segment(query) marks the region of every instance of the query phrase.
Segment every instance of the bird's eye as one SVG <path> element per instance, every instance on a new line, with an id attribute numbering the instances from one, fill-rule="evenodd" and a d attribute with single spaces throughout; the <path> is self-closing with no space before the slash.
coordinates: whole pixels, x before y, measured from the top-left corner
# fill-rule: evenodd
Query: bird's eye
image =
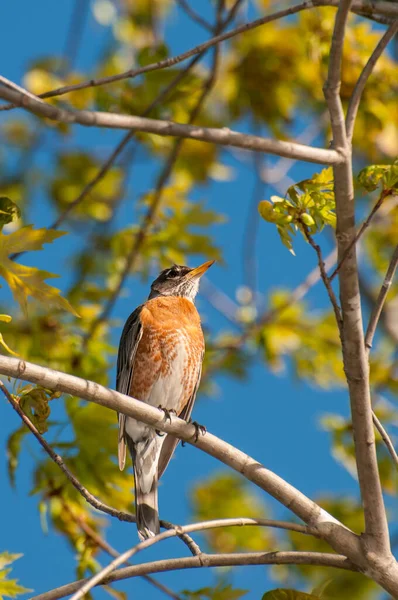
<path id="1" fill-rule="evenodd" d="M 171 269 L 170 269 L 167 275 L 168 278 L 174 278 L 178 277 L 180 273 L 179 272 L 177 269 L 173 268 Z"/>

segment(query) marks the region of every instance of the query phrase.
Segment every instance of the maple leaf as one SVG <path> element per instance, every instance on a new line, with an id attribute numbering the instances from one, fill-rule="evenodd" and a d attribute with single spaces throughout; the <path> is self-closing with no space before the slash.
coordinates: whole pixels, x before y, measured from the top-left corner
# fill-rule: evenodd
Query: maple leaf
<path id="1" fill-rule="evenodd" d="M 66 234 L 65 232 L 43 229 L 33 230 L 33 226 L 29 225 L 7 235 L 0 232 L 0 274 L 7 282 L 15 298 L 26 313 L 27 309 L 27 299 L 30 295 L 43 303 L 49 304 L 68 311 L 75 315 L 79 316 L 67 300 L 61 296 L 60 290 L 45 283 L 45 279 L 58 277 L 59 276 L 33 267 L 24 266 L 11 260 L 9 256 L 14 253 L 42 249 L 43 243 L 49 243 Z"/>

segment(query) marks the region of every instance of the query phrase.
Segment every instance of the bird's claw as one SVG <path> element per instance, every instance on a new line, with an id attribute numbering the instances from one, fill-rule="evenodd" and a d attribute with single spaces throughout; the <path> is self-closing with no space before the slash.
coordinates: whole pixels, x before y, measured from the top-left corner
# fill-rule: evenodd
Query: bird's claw
<path id="1" fill-rule="evenodd" d="M 172 409 L 170 410 L 160 405 L 158 407 L 159 410 L 163 411 L 164 415 L 164 419 L 166 423 L 168 420 L 171 424 L 171 416 L 172 414 L 176 415 L 176 411 L 175 411 Z M 158 430 L 155 430 L 157 435 L 161 437 L 166 434 L 165 433 Z"/>
<path id="2" fill-rule="evenodd" d="M 161 410 L 164 414 L 164 419 L 165 421 L 169 421 L 171 424 L 171 415 L 175 415 L 177 414 L 175 410 L 174 409 L 170 409 L 170 410 L 160 405 L 159 404 L 158 409 Z"/>
<path id="3" fill-rule="evenodd" d="M 195 431 L 194 438 L 195 443 L 197 443 L 200 434 L 204 436 L 205 435 L 207 431 L 206 427 L 200 424 L 195 421 L 190 420 L 189 423 L 193 425 L 195 427 Z"/>

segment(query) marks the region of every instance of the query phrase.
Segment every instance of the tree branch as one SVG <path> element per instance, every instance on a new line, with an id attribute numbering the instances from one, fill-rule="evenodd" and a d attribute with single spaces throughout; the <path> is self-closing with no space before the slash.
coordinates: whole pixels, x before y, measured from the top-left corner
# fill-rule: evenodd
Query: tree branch
<path id="1" fill-rule="evenodd" d="M 268 23 L 299 12 L 308 9 L 325 6 L 339 6 L 339 0 L 308 0 L 299 4 L 263 17 L 237 27 L 229 32 L 216 36 L 205 42 L 177 56 L 168 58 L 158 62 L 149 64 L 137 69 L 131 69 L 122 73 L 107 77 L 96 79 L 92 79 L 86 82 L 63 87 L 43 93 L 38 97 L 47 98 L 63 95 L 70 92 L 111 83 L 134 77 L 149 72 L 173 66 L 195 55 L 237 35 Z M 377 6 L 370 0 L 353 0 L 351 10 L 366 16 L 371 16 L 375 14 L 384 15 L 388 17 L 398 17 L 398 7 L 391 2 L 381 0 L 377 0 Z M 10 110 L 20 105 L 14 100 L 10 100 L 11 104 L 1 107 L 0 110 Z"/>
<path id="2" fill-rule="evenodd" d="M 116 510 L 102 502 L 89 492 L 73 474 L 66 465 L 61 456 L 54 452 L 54 451 L 20 407 L 19 404 L 9 392 L 3 382 L 0 379 L 0 389 L 24 423 L 36 438 L 44 450 L 63 472 L 74 487 L 91 506 L 113 517 L 117 518 L 121 521 L 136 522 L 135 515 Z M 181 538 L 193 555 L 201 554 L 201 550 L 191 537 L 184 534 Z M 175 529 L 175 525 L 162 519 L 159 524 L 166 529 Z"/>
<path id="3" fill-rule="evenodd" d="M 86 535 L 89 538 L 102 550 L 114 558 L 118 557 L 121 554 L 115 549 L 79 516 L 74 513 L 67 502 L 63 500 L 62 505 L 64 510 L 70 515 L 72 519 L 81 529 Z M 174 600 L 182 600 L 182 598 L 176 594 L 169 588 L 148 575 L 143 575 L 142 578 L 155 587 L 159 589 Z M 132 566 L 132 564 L 126 561 L 126 565 Z"/>
<path id="4" fill-rule="evenodd" d="M 346 139 L 344 113 L 340 96 L 342 59 L 345 30 L 352 0 L 340 0 L 336 16 L 332 39 L 329 61 L 328 77 L 324 86 L 324 93 L 327 103 L 331 122 L 333 138 L 333 147 L 342 150 L 346 149 Z"/>
<path id="5" fill-rule="evenodd" d="M 336 267 L 329 277 L 331 282 L 335 277 L 339 271 L 342 265 L 348 256 L 351 250 L 356 244 L 364 232 L 369 226 L 374 216 L 381 206 L 384 200 L 390 193 L 389 189 L 388 191 L 383 191 L 380 196 L 375 205 L 372 209 L 368 216 L 358 229 L 353 238 L 347 246 L 341 259 L 340 258 Z"/>
<path id="6" fill-rule="evenodd" d="M 163 412 L 156 408 L 93 382 L 18 359 L 0 355 L 0 374 L 32 382 L 47 388 L 76 396 L 125 414 L 149 425 L 155 429 L 169 433 L 199 448 L 232 468 L 275 498 L 311 527 L 337 551 L 341 548 L 357 561 L 361 561 L 361 556 L 358 538 L 328 513 L 294 487 L 263 466 L 257 461 L 231 445 L 208 432 L 195 441 L 196 427 L 172 415 L 171 422 L 165 421 Z"/>
<path id="7" fill-rule="evenodd" d="M 126 258 L 124 268 L 120 275 L 119 280 L 114 290 L 104 308 L 98 318 L 94 320 L 88 333 L 84 340 L 84 347 L 86 347 L 88 342 L 100 325 L 108 318 L 128 276 L 134 266 L 144 242 L 156 216 L 163 194 L 164 187 L 169 179 L 174 165 L 180 152 L 183 142 L 183 138 L 178 138 L 175 142 L 169 155 L 158 177 L 153 196 L 142 223 L 136 235 L 131 248 Z M 193 123 L 199 114 L 207 97 L 211 90 L 215 82 L 217 70 L 219 54 L 219 48 L 216 47 L 210 74 L 205 83 L 201 95 L 190 113 L 188 123 Z M 224 25 L 221 21 L 221 15 L 219 15 L 219 21 L 214 30 L 222 29 Z M 190 66 L 196 61 L 197 56 Z M 200 58 L 205 51 L 199 55 Z"/>
<path id="8" fill-rule="evenodd" d="M 345 157 L 343 163 L 334 166 L 334 174 L 337 224 L 336 233 L 338 252 L 338 263 L 342 263 L 339 273 L 340 297 L 343 319 L 342 346 L 344 367 L 349 391 L 357 468 L 365 519 L 365 533 L 361 539 L 365 552 L 373 561 L 373 568 L 376 569 L 377 556 L 391 562 L 388 527 L 377 463 L 369 381 L 369 367 L 365 351 L 355 241 L 355 211 L 353 186 L 351 148 L 350 143 L 346 136 L 344 116 L 341 99 L 339 94 L 342 56 L 345 28 L 351 0 L 341 0 L 336 17 L 331 48 L 328 78 L 324 90 L 332 125 L 333 143 Z"/>
<path id="9" fill-rule="evenodd" d="M 209 40 L 175 57 L 170 57 L 156 63 L 152 63 L 136 69 L 131 69 L 122 73 L 111 76 L 95 79 L 77 84 L 66 86 L 41 94 L 40 98 L 48 98 L 65 94 L 90 87 L 95 87 L 116 82 L 126 79 L 131 79 L 139 75 L 149 72 L 170 67 L 175 65 L 220 43 L 237 35 L 268 23 L 296 13 L 309 8 L 313 8 L 315 3 L 311 1 L 305 1 L 301 3 L 284 10 L 278 11 L 270 15 L 265 16 L 237 27 L 230 31 L 213 37 Z M 13 108 L 20 104 L 14 100 L 9 100 L 14 104 L 1 107 L 1 111 Z"/>
<path id="10" fill-rule="evenodd" d="M 374 412 L 372 415 L 374 424 L 387 448 L 388 452 L 389 452 L 394 463 L 396 468 L 398 469 L 398 456 L 396 452 L 393 444 L 387 432 L 378 418 Z"/>
<path id="11" fill-rule="evenodd" d="M 143 550 L 148 548 L 166 539 L 176 536 L 178 530 L 184 533 L 188 533 L 228 526 L 254 525 L 259 524 L 261 520 L 253 519 L 219 519 L 206 521 L 199 523 L 183 526 L 175 530 L 170 530 L 159 534 L 143 541 L 121 554 L 99 572 L 84 583 L 72 597 L 71 600 L 79 600 L 95 586 L 101 582 L 120 565 L 130 558 Z M 286 528 L 290 529 L 290 523 L 282 523 L 282 528 Z"/>
<path id="12" fill-rule="evenodd" d="M 392 283 L 398 264 L 398 245 L 397 245 L 389 265 L 388 269 L 378 296 L 370 317 L 365 337 L 365 345 L 367 354 L 369 354 L 373 341 L 374 336 L 383 308 L 387 295 Z"/>
<path id="13" fill-rule="evenodd" d="M 150 573 L 154 573 L 195 568 L 219 567 L 272 564 L 325 566 L 355 571 L 356 569 L 344 556 L 333 554 L 310 552 L 286 552 L 263 552 L 220 554 L 203 554 L 197 557 L 175 558 L 141 564 L 119 569 L 104 580 L 103 584 L 114 582 Z M 30 600 L 58 600 L 74 593 L 86 580 L 81 580 L 63 586 L 36 596 Z"/>
<path id="14" fill-rule="evenodd" d="M 211 128 L 177 123 L 165 120 L 150 119 L 137 116 L 91 111 L 74 111 L 58 108 L 43 101 L 8 81 L 8 83 L 18 88 L 17 90 L 6 87 L 6 81 L 4 77 L 0 77 L 3 87 L 0 86 L 0 97 L 14 102 L 18 105 L 39 116 L 65 123 L 76 123 L 85 126 L 119 129 L 129 129 L 133 131 L 140 131 L 162 136 L 169 136 L 192 139 L 227 146 L 239 147 L 259 152 L 267 152 L 278 155 L 327 165 L 338 164 L 341 160 L 341 156 L 333 150 L 329 150 L 288 142 L 239 133 L 226 128 Z"/>
<path id="15" fill-rule="evenodd" d="M 380 40 L 364 68 L 356 84 L 349 103 L 346 119 L 346 128 L 348 140 L 351 140 L 353 135 L 355 121 L 361 98 L 362 95 L 367 82 L 378 60 L 386 47 L 398 30 L 398 17 L 397 20 L 391 24 Z"/>
<path id="16" fill-rule="evenodd" d="M 204 19 L 201 15 L 196 12 L 192 8 L 186 0 L 176 0 L 176 2 L 182 9 L 187 15 L 190 19 L 194 21 L 209 32 L 212 32 L 213 29 L 210 23 Z"/>
<path id="17" fill-rule="evenodd" d="M 306 238 L 308 242 L 315 251 L 317 255 L 320 275 L 324 284 L 326 289 L 335 314 L 336 322 L 341 336 L 342 332 L 343 323 L 342 319 L 341 310 L 336 297 L 329 278 L 326 271 L 325 264 L 320 246 L 316 244 L 312 236 L 309 231 L 308 227 L 303 223 L 301 223 Z"/>

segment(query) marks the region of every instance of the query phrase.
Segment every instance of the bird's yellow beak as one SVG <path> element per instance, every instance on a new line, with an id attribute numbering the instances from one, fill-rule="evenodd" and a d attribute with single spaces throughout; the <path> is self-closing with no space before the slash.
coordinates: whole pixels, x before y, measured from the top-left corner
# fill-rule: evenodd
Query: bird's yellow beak
<path id="1" fill-rule="evenodd" d="M 212 260 L 206 262 L 199 266 L 191 270 L 186 276 L 186 278 L 190 279 L 194 278 L 198 278 L 202 276 L 214 263 L 216 261 Z"/>

